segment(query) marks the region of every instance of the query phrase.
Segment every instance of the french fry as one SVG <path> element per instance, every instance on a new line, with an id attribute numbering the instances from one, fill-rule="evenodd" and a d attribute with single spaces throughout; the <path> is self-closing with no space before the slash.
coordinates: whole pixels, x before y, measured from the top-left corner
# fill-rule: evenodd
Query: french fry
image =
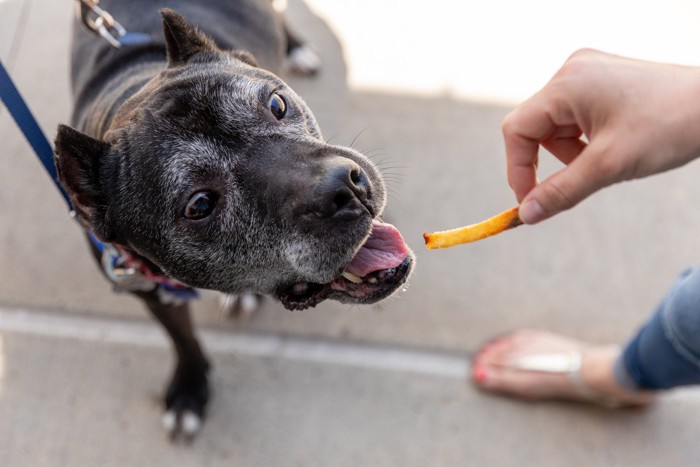
<path id="1" fill-rule="evenodd" d="M 500 233 L 523 224 L 518 215 L 519 206 L 513 208 L 481 222 L 456 229 L 423 234 L 427 249 L 435 249 L 451 247 L 460 244 L 474 242 Z"/>

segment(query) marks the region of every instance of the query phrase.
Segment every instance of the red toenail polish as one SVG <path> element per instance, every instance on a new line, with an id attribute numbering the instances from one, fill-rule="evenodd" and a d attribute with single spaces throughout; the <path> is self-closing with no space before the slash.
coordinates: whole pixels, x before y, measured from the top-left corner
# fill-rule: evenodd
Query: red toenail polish
<path id="1" fill-rule="evenodd" d="M 479 383 L 484 383 L 487 379 L 488 377 L 486 369 L 482 366 L 476 366 L 473 372 L 473 376 L 475 380 Z"/>

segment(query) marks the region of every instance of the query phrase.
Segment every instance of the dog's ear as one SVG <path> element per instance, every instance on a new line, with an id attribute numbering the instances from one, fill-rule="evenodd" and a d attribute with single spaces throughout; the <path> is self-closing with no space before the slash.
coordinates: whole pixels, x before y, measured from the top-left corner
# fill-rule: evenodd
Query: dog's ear
<path id="1" fill-rule="evenodd" d="M 175 66 L 185 63 L 190 57 L 198 52 L 209 50 L 219 50 L 211 38 L 200 32 L 193 26 L 188 23 L 185 18 L 173 10 L 168 8 L 163 8 L 160 12 L 163 19 L 163 26 L 168 62 L 169 66 Z"/>
<path id="2" fill-rule="evenodd" d="M 113 240 L 110 230 L 107 226 L 108 208 L 103 189 L 103 182 L 100 169 L 111 147 L 108 143 L 100 141 L 82 133 L 66 125 L 59 125 L 55 143 L 55 153 L 54 160 L 60 182 L 68 194 L 75 210 L 76 215 L 86 224 L 90 226 L 97 237 L 108 242 Z"/>
<path id="3" fill-rule="evenodd" d="M 254 56 L 250 52 L 243 50 L 234 50 L 230 52 L 234 57 L 243 62 L 251 66 L 256 67 L 258 66 L 257 61 Z"/>

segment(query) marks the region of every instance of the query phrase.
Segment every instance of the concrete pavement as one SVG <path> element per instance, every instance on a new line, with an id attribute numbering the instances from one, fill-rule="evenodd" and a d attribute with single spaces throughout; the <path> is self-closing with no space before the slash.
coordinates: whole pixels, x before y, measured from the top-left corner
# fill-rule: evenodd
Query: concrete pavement
<path id="1" fill-rule="evenodd" d="M 699 453 L 693 435 L 700 426 L 693 414 L 700 400 L 695 390 L 674 393 L 646 412 L 612 412 L 569 404 L 528 404 L 481 395 L 457 377 L 288 358 L 276 353 L 260 356 L 225 347 L 213 350 L 215 397 L 206 427 L 192 446 L 171 446 L 161 436 L 156 398 L 170 370 L 170 357 L 162 343 L 148 346 L 39 331 L 37 327 L 13 331 L 0 321 L 0 465 L 358 465 L 542 465 L 693 465 Z M 388 216 L 418 253 L 418 269 L 407 291 L 379 306 L 358 308 L 331 303 L 300 313 L 288 313 L 269 300 L 247 325 L 226 320 L 214 297 L 196 303 L 195 319 L 203 330 L 232 335 L 293 336 L 309 342 L 322 341 L 415 350 L 466 357 L 490 336 L 521 326 L 542 327 L 598 342 L 622 342 L 638 326 L 676 275 L 685 266 L 696 261 L 700 165 L 692 164 L 683 170 L 608 190 L 541 226 L 522 228 L 476 244 L 444 251 L 425 252 L 420 234 L 481 220 L 514 204 L 505 181 L 499 123 L 511 107 L 438 95 L 348 88 L 348 66 L 335 33 L 300 1 L 292 1 L 289 12 L 294 25 L 317 46 L 325 61 L 323 73 L 313 80 L 288 79 L 314 110 L 327 138 L 341 144 L 353 144 L 383 165 L 391 190 Z M 81 236 L 22 137 L 2 109 L 0 119 L 0 308 L 10 313 L 27 309 L 41 321 L 43 310 L 69 324 L 85 316 L 98 326 L 150 326 L 137 300 L 113 294 L 90 259 Z M 0 53 L 11 58 L 12 74 L 47 133 L 69 118 L 68 27 L 73 9 L 60 2 L 0 1 Z M 412 53 L 377 37 L 377 54 Z M 559 167 L 543 159 L 542 170 L 549 174 Z"/>
<path id="2" fill-rule="evenodd" d="M 172 445 L 161 431 L 159 395 L 171 360 L 165 339 L 153 325 L 132 320 L 114 320 L 67 316 L 58 317 L 35 312 L 26 320 L 17 310 L 0 312 L 1 319 L 14 325 L 15 331 L 1 334 L 5 364 L 0 395 L 0 465 L 13 466 L 233 465 L 238 466 L 523 466 L 691 466 L 700 454 L 691 414 L 700 407 L 700 398 L 692 392 L 676 392 L 648 411 L 611 411 L 572 404 L 531 404 L 478 395 L 454 371 L 438 375 L 425 372 L 374 367 L 371 360 L 357 360 L 352 364 L 339 364 L 342 342 L 325 341 L 324 362 L 309 357 L 318 340 L 290 338 L 263 356 L 259 344 L 273 335 L 208 331 L 202 334 L 213 356 L 215 395 L 204 428 L 192 445 Z M 70 338 L 49 337 L 36 331 L 45 322 L 73 334 Z M 374 361 L 383 361 L 398 349 L 372 345 Z M 247 351 L 236 347 L 236 343 L 247 337 Z M 432 352 L 436 360 L 448 357 Z"/>

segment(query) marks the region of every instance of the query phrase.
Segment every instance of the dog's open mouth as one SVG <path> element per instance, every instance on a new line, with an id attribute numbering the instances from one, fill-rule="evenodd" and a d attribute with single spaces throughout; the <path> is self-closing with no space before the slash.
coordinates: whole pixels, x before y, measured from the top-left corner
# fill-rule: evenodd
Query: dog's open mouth
<path id="1" fill-rule="evenodd" d="M 300 310 L 312 307 L 324 300 L 330 298 L 343 302 L 362 303 L 373 303 L 388 296 L 406 281 L 412 266 L 412 256 L 409 249 L 398 230 L 392 225 L 374 220 L 372 224 L 372 230 L 370 236 L 347 265 L 341 274 L 328 284 L 305 282 L 299 282 L 279 292 L 277 296 L 286 308 L 292 310 Z"/>

